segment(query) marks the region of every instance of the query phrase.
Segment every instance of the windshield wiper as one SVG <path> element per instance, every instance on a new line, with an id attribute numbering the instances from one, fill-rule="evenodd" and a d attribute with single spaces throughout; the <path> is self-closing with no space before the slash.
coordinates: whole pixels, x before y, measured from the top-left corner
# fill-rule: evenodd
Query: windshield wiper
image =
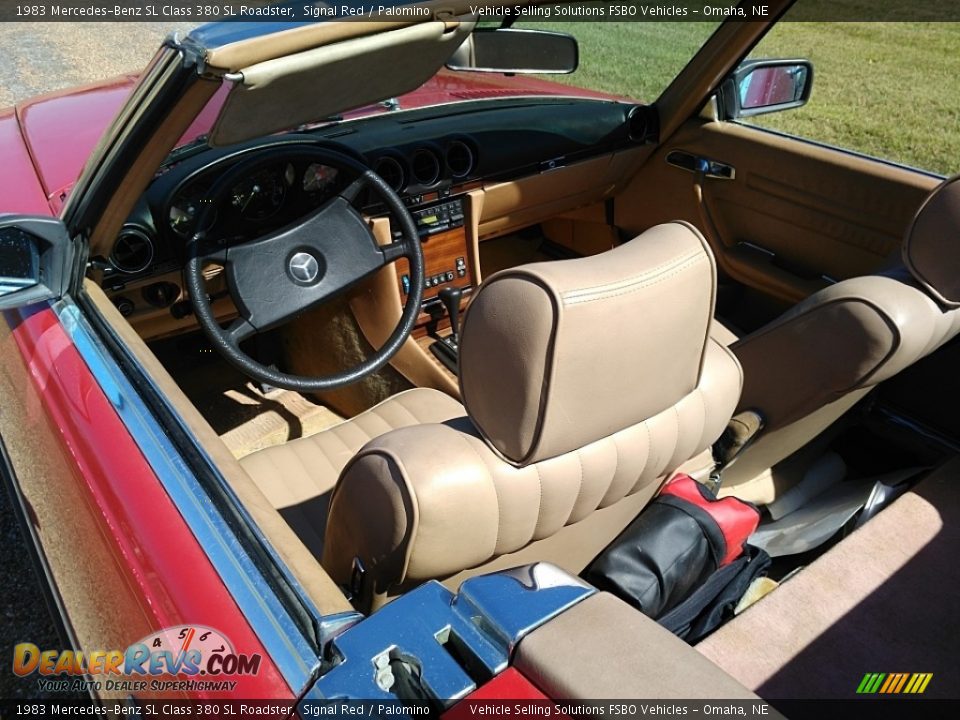
<path id="1" fill-rule="evenodd" d="M 378 109 L 393 112 L 401 109 L 400 103 L 398 98 L 389 98 L 382 101 L 354 108 L 351 112 L 358 112 Z M 296 131 L 304 131 L 317 129 L 324 126 L 343 122 L 346 118 L 344 114 L 337 114 L 325 117 L 322 121 L 302 124 L 296 128 Z"/>
<path id="2" fill-rule="evenodd" d="M 208 135 L 203 134 L 188 143 L 172 150 L 160 166 L 160 170 L 200 153 L 208 149 Z"/>

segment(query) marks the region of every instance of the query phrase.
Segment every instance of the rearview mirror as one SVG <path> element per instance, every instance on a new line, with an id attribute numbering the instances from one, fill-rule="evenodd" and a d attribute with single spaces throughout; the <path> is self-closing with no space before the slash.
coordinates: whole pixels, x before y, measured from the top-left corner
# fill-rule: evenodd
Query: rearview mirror
<path id="1" fill-rule="evenodd" d="M 451 70 L 514 74 L 570 74 L 578 68 L 579 53 L 576 39 L 568 34 L 548 31 L 506 28 L 482 28 L 474 30 L 447 62 L 445 66 Z"/>
<path id="2" fill-rule="evenodd" d="M 66 229 L 58 219 L 26 216 L 0 215 L 0 310 L 13 309 L 42 301 L 61 297 L 68 281 L 71 266 L 72 252 Z"/>
<path id="3" fill-rule="evenodd" d="M 742 63 L 724 83 L 721 92 L 726 119 L 733 119 L 786 110 L 804 105 L 810 97 L 813 79 L 813 66 L 808 60 L 753 60 Z"/>

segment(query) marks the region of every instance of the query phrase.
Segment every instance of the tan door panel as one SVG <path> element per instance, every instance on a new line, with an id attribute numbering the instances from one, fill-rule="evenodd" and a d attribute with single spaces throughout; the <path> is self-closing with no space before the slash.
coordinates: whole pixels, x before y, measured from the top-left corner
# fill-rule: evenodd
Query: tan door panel
<path id="1" fill-rule="evenodd" d="M 926 174 L 740 124 L 699 119 L 689 121 L 653 155 L 621 195 L 616 206 L 616 223 L 630 232 L 638 232 L 654 223 L 685 218 L 701 227 L 714 247 L 719 267 L 734 279 L 781 299 L 795 301 L 827 284 L 822 276 L 839 279 L 865 274 L 878 269 L 897 248 L 909 221 L 938 179 Z M 678 152 L 719 162 L 734 168 L 734 179 L 702 179 L 703 206 L 698 201 L 695 173 L 667 163 L 668 155 Z"/>
<path id="2" fill-rule="evenodd" d="M 543 221 L 579 207 L 595 203 L 613 193 L 627 178 L 630 171 L 638 165 L 649 151 L 649 147 L 640 146 L 615 153 L 577 162 L 512 181 L 484 184 L 484 203 L 479 229 L 481 239 L 486 239 L 511 232 Z"/>

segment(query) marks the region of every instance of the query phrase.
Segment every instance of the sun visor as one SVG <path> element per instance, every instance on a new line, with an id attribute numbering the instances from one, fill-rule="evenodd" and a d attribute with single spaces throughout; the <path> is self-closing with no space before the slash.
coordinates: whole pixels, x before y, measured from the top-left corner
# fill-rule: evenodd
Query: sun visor
<path id="1" fill-rule="evenodd" d="M 291 128 L 412 91 L 432 77 L 467 37 L 474 26 L 474 22 L 459 22 L 454 26 L 444 21 L 429 21 L 386 32 L 344 41 L 255 64 L 240 71 L 241 79 L 234 84 L 209 137 L 209 144 L 215 146 L 229 145 Z"/>

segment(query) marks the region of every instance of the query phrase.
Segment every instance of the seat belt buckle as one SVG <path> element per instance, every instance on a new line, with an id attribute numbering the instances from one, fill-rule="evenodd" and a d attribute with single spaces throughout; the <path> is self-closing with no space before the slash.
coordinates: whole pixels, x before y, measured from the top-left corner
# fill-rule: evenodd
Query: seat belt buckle
<path id="1" fill-rule="evenodd" d="M 366 571 L 364 564 L 359 557 L 355 556 L 352 561 L 351 573 L 348 587 L 347 588 L 348 600 L 352 602 L 356 599 L 362 597 L 364 588 Z"/>
<path id="2" fill-rule="evenodd" d="M 718 440 L 713 445 L 712 452 L 716 467 L 710 478 L 708 486 L 715 493 L 719 490 L 722 471 L 734 462 L 740 454 L 749 447 L 758 436 L 765 426 L 765 420 L 762 414 L 755 410 L 744 410 L 733 417 Z"/>

